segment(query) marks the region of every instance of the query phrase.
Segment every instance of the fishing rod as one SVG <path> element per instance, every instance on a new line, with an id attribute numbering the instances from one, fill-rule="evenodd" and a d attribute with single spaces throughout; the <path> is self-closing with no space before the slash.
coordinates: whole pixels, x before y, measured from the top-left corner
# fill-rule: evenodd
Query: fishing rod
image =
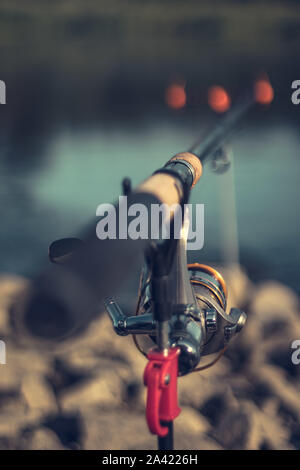
<path id="1" fill-rule="evenodd" d="M 172 450 L 174 446 L 174 434 L 173 421 L 180 413 L 177 396 L 177 377 L 202 370 L 215 364 L 225 352 L 229 342 L 243 327 L 246 321 L 246 313 L 234 307 L 226 314 L 227 292 L 226 284 L 220 273 L 212 267 L 198 263 L 188 264 L 186 251 L 187 237 L 189 225 L 189 215 L 186 211 L 183 221 L 180 238 L 173 253 L 173 261 L 169 269 L 163 271 L 161 276 L 157 275 L 157 262 L 167 266 L 167 257 L 174 240 L 166 247 L 164 246 L 162 258 L 152 260 L 147 273 L 147 267 L 141 275 L 137 306 L 135 316 L 126 316 L 113 298 L 106 298 L 105 307 L 111 319 L 115 331 L 119 336 L 132 334 L 137 348 L 148 360 L 144 375 L 144 383 L 147 388 L 146 418 L 150 432 L 158 436 L 158 450 Z M 250 97 L 237 105 L 214 129 L 204 140 L 197 141 L 187 152 L 176 155 L 164 166 L 167 172 L 175 170 L 178 164 L 185 165 L 193 175 L 193 187 L 201 175 L 203 163 L 210 157 L 217 159 L 221 147 L 240 119 L 255 102 Z M 149 336 L 153 341 L 155 346 L 148 352 L 144 351 L 139 344 L 137 338 L 140 334 Z M 213 353 L 219 353 L 215 359 L 204 366 L 198 367 L 201 357 Z M 194 160 L 195 156 L 201 164 L 201 169 Z M 224 165 L 223 159 L 217 167 Z"/>
<path id="2" fill-rule="evenodd" d="M 144 263 L 144 255 L 151 243 L 151 232 L 148 239 L 105 239 L 100 241 L 96 235 L 94 222 L 80 238 L 67 238 L 53 242 L 49 248 L 49 258 L 54 265 L 42 271 L 34 280 L 32 286 L 13 310 L 12 319 L 16 331 L 20 331 L 20 336 L 28 336 L 36 339 L 40 337 L 43 343 L 47 340 L 62 341 L 69 336 L 79 334 L 101 310 L 103 299 L 109 295 L 114 295 L 131 270 L 138 269 Z M 242 99 L 222 117 L 204 139 L 197 140 L 188 151 L 175 156 L 132 192 L 130 181 L 125 179 L 123 190 L 128 197 L 128 206 L 142 202 L 151 213 L 151 205 L 164 203 L 169 206 L 182 203 L 184 198 L 199 179 L 202 173 L 202 166 L 209 159 L 225 168 L 228 163 L 221 158 L 216 159 L 218 152 L 235 129 L 240 120 L 257 101 L 250 92 L 247 97 Z M 116 204 L 116 217 L 118 222 L 120 209 Z"/>
<path id="3" fill-rule="evenodd" d="M 177 377 L 207 368 L 198 366 L 201 357 L 213 353 L 219 353 L 211 365 L 221 356 L 233 336 L 240 331 L 246 320 L 246 314 L 237 308 L 226 312 L 227 290 L 223 277 L 214 268 L 198 263 L 187 265 L 186 248 L 189 219 L 185 207 L 191 191 L 202 175 L 202 166 L 209 158 L 216 160 L 218 153 L 241 119 L 256 102 L 252 96 L 236 104 L 204 139 L 196 142 L 188 151 L 177 154 L 133 191 L 128 179 L 123 182 L 123 190 L 128 199 L 128 208 L 134 204 L 143 204 L 150 215 L 153 204 L 163 204 L 170 208 L 177 206 L 169 215 L 171 235 L 168 239 L 152 238 L 150 229 L 147 238 L 98 240 L 94 227 L 87 230 L 83 239 L 64 239 L 53 242 L 49 248 L 49 257 L 54 265 L 35 279 L 32 286 L 12 311 L 12 323 L 17 333 L 42 342 L 59 342 L 82 332 L 101 311 L 104 302 L 116 333 L 124 336 L 132 333 L 137 348 L 149 359 L 143 379 L 147 389 L 146 417 L 150 431 L 158 436 L 158 449 L 173 449 L 173 422 L 180 412 L 177 401 Z M 133 268 L 143 266 L 135 315 L 125 315 L 112 296 L 118 291 L 118 287 Z M 143 351 L 137 340 L 139 334 L 149 336 L 156 345 L 148 352 Z M 180 207 L 182 211 L 180 236 L 176 238 L 174 229 L 176 212 Z M 121 210 L 120 205 L 115 205 L 117 215 Z"/>

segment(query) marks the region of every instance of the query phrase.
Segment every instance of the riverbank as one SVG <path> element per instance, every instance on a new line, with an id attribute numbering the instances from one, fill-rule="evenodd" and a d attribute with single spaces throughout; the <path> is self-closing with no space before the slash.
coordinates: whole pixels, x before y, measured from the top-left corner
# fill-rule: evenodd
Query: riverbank
<path id="1" fill-rule="evenodd" d="M 29 348 L 25 350 L 16 344 L 9 323 L 9 307 L 16 295 L 27 281 L 21 278 L 2 276 L 0 280 L 0 337 L 5 340 L 7 348 L 7 365 L 0 365 L 0 449 L 155 449 L 155 439 L 149 434 L 144 420 L 145 392 L 142 382 L 142 374 L 146 363 L 144 358 L 138 353 L 130 339 L 116 336 L 107 317 L 103 315 L 79 338 L 49 352 Z M 234 341 L 225 355 L 213 368 L 181 378 L 179 382 L 179 394 L 182 413 L 176 421 L 176 449 L 291 449 L 300 448 L 300 407 L 298 396 L 300 381 L 300 367 L 291 363 L 291 341 L 300 339 L 299 300 L 293 291 L 279 283 L 271 281 L 254 286 L 244 272 L 236 269 L 222 270 L 228 284 L 230 295 L 228 304 L 245 308 L 249 319 L 243 331 Z"/>

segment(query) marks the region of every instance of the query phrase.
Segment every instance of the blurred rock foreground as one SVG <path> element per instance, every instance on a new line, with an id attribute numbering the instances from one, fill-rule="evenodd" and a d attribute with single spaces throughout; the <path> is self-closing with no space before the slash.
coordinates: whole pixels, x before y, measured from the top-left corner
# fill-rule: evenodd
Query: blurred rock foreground
<path id="1" fill-rule="evenodd" d="M 118 337 L 113 332 L 109 319 L 104 314 L 79 338 L 50 352 L 29 348 L 24 349 L 14 343 L 8 320 L 9 306 L 26 281 L 20 278 L 1 276 L 0 281 L 0 338 L 5 340 L 7 349 L 7 365 L 0 365 L 0 449 L 156 449 L 156 439 L 148 433 L 144 417 L 145 397 L 142 376 L 146 361 L 136 350 L 130 337 Z M 300 323 L 298 297 L 288 288 L 272 281 L 253 286 L 241 269 L 222 270 L 229 287 L 229 304 L 244 308 L 248 314 L 248 322 L 242 333 L 233 342 L 224 357 L 211 369 L 179 379 L 179 395 L 182 412 L 175 424 L 175 449 L 300 449 L 300 403 L 297 392 L 300 386 L 300 366 L 293 365 L 291 359 L 293 341 L 300 338 Z M 203 358 L 203 364 L 211 359 Z"/>

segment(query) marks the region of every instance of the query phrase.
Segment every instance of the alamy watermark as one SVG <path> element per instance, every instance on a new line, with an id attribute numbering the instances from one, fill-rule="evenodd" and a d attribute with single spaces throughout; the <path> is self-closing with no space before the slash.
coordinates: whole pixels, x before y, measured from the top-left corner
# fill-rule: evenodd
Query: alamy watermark
<path id="1" fill-rule="evenodd" d="M 5 365 L 6 363 L 6 346 L 4 341 L 0 340 L 0 365 Z"/>
<path id="2" fill-rule="evenodd" d="M 291 88 L 296 91 L 293 91 L 291 96 L 291 100 L 294 105 L 299 105 L 300 103 L 300 80 L 294 80 L 291 85 Z"/>
<path id="3" fill-rule="evenodd" d="M 294 351 L 292 353 L 291 360 L 294 365 L 299 365 L 300 363 L 300 340 L 294 340 L 292 343 L 291 347 Z"/>
<path id="4" fill-rule="evenodd" d="M 0 80 L 0 104 L 6 104 L 6 85 L 4 81 L 2 80 Z"/>
<path id="5" fill-rule="evenodd" d="M 141 203 L 136 203 L 128 206 L 127 196 L 120 196 L 118 210 L 114 205 L 109 203 L 101 204 L 97 207 L 96 214 L 101 220 L 97 223 L 96 230 L 97 237 L 101 240 L 108 239 L 149 239 L 153 240 L 174 238 L 181 239 L 184 229 L 184 235 L 187 241 L 187 250 L 199 250 L 203 248 L 204 242 L 204 204 L 185 204 L 183 209 L 178 203 L 171 206 L 164 204 L 151 204 L 151 208 Z M 185 222 L 182 229 L 183 217 Z"/>

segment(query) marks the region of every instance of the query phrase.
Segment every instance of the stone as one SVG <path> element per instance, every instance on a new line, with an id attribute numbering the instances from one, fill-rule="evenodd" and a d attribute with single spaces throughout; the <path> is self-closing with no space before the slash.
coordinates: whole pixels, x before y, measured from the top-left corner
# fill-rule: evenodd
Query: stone
<path id="1" fill-rule="evenodd" d="M 56 434 L 52 431 L 44 427 L 39 428 L 26 433 L 25 436 L 21 437 L 18 443 L 18 449 L 31 450 L 64 450 L 65 448 L 61 443 L 59 439 Z"/>
<path id="2" fill-rule="evenodd" d="M 57 411 L 57 406 L 56 399 L 50 387 L 42 376 L 38 374 L 32 373 L 28 373 L 22 380 L 21 388 L 21 392 L 23 396 L 27 406 L 31 412 L 35 412 L 38 416 L 53 413 Z"/>
<path id="3" fill-rule="evenodd" d="M 124 388 L 124 384 L 120 376 L 113 370 L 107 370 L 96 376 L 84 383 L 67 390 L 62 394 L 59 400 L 61 406 L 64 411 L 68 411 L 76 409 L 88 409 L 92 407 L 102 407 L 106 408 L 114 407 L 122 402 L 122 397 Z"/>

